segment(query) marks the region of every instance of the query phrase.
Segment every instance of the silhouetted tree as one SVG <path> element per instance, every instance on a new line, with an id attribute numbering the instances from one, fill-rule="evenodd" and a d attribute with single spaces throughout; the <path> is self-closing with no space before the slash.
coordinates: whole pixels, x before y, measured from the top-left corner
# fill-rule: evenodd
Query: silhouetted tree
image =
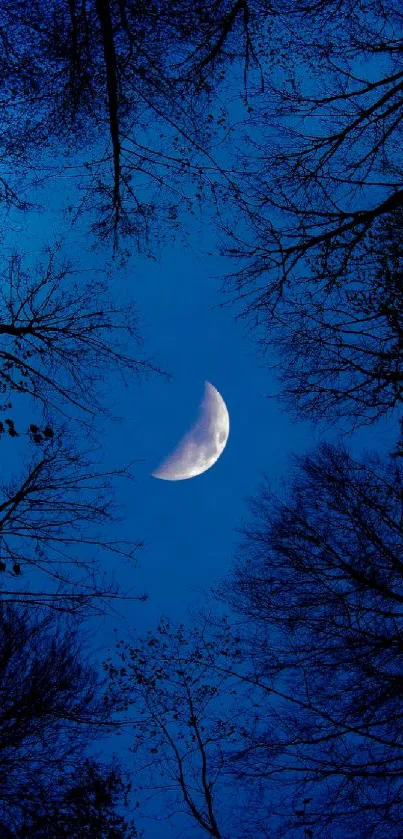
<path id="1" fill-rule="evenodd" d="M 380 219 L 356 247 L 347 272 L 338 276 L 337 284 L 330 290 L 323 281 L 297 289 L 283 300 L 282 312 L 268 330 L 264 343 L 273 348 L 278 359 L 279 380 L 284 384 L 283 399 L 294 412 L 315 419 L 343 418 L 353 425 L 375 421 L 384 414 L 400 406 L 403 400 L 403 241 L 402 234 L 403 210 Z"/>
<path id="2" fill-rule="evenodd" d="M 227 636 L 225 619 L 215 637 L 207 625 L 172 626 L 167 619 L 162 619 L 156 632 L 132 642 L 122 641 L 117 642 L 117 656 L 109 657 L 104 666 L 110 679 L 105 703 L 124 718 L 135 719 L 130 736 L 134 770 L 133 781 L 140 799 L 145 790 L 161 796 L 158 806 L 163 817 L 150 810 L 147 814 L 170 824 L 175 831 L 177 814 L 186 814 L 197 833 L 223 839 L 231 834 L 243 839 L 254 836 L 255 821 L 251 816 L 246 823 L 239 804 L 247 805 L 248 791 L 228 787 L 226 780 L 227 751 L 235 748 L 236 736 L 238 744 L 243 741 L 238 732 L 241 722 L 248 724 L 252 715 L 235 700 L 243 685 L 231 676 L 218 673 L 211 661 L 224 661 L 228 655 L 237 656 L 236 644 Z"/>
<path id="3" fill-rule="evenodd" d="M 249 741 L 233 760 L 235 776 L 251 783 L 254 778 L 278 783 L 283 793 L 283 826 L 295 831 L 300 824 L 301 835 L 373 837 L 400 835 L 403 803 L 403 775 L 400 700 L 402 679 L 403 527 L 403 474 L 399 461 L 368 457 L 365 462 L 355 461 L 344 448 L 322 444 L 314 454 L 300 459 L 288 499 L 279 501 L 265 487 L 252 504 L 253 518 L 244 531 L 244 541 L 233 577 L 221 587 L 221 596 L 246 620 L 247 634 L 254 631 L 248 657 L 243 656 L 243 677 L 249 661 L 249 678 L 266 696 L 266 731 L 252 732 Z"/>
<path id="4" fill-rule="evenodd" d="M 403 803 L 403 777 L 400 699 L 402 678 L 403 528 L 403 474 L 399 458 L 382 461 L 376 456 L 357 461 L 341 446 L 323 445 L 311 455 L 298 459 L 293 481 L 281 501 L 265 486 L 252 504 L 252 519 L 246 527 L 235 569 L 218 589 L 219 598 L 232 608 L 231 619 L 200 615 L 196 624 L 174 630 L 165 620 L 143 640 L 118 644 L 118 661 L 111 659 L 105 664 L 110 677 L 109 702 L 117 712 L 134 716 L 133 745 L 139 792 L 150 789 L 168 794 L 164 814 L 185 811 L 203 831 L 215 835 L 248 837 L 301 836 L 305 839 L 350 835 L 359 838 L 400 835 Z M 207 789 L 211 791 L 215 826 L 209 819 Z M 248 824 L 239 816 L 247 807 Z"/>
<path id="5" fill-rule="evenodd" d="M 89 839 L 93 837 L 100 839 L 136 839 L 142 835 L 137 830 L 132 820 L 128 820 L 118 812 L 117 806 L 128 805 L 127 796 L 130 790 L 130 783 L 125 780 L 123 773 L 118 764 L 103 765 L 87 757 L 81 764 L 75 767 L 74 775 L 63 774 L 49 789 L 43 790 L 43 799 L 37 802 L 37 809 L 28 814 L 19 830 L 12 835 L 17 839 L 43 838 L 56 836 L 62 839 Z"/>
<path id="6" fill-rule="evenodd" d="M 66 0 L 44 4 L 36 0 L 11 0 L 0 12 L 3 52 L 0 69 L 3 79 L 2 110 L 6 112 L 4 134 L 13 138 L 9 141 L 3 140 L 5 157 L 24 165 L 37 150 L 63 147 L 72 153 L 82 175 L 85 207 L 97 206 L 98 216 L 95 226 L 102 236 L 115 235 L 119 229 L 141 239 L 158 212 L 174 220 L 178 202 L 186 196 L 178 182 L 179 176 L 189 172 L 198 180 L 204 162 L 211 171 L 211 160 L 204 156 L 213 118 L 207 109 L 213 88 L 220 80 L 225 67 L 239 56 L 243 61 L 246 78 L 253 65 L 259 69 L 259 53 L 262 48 L 258 24 L 269 13 L 262 0 L 222 0 L 212 5 L 179 0 L 172 2 L 130 3 L 125 0 Z M 77 155 L 78 142 L 85 155 Z M 47 168 L 53 164 L 47 156 Z"/>
<path id="7" fill-rule="evenodd" d="M 251 309 L 269 311 L 294 278 L 300 281 L 314 269 L 318 276 L 332 285 L 347 269 L 356 247 L 378 219 L 402 206 L 400 147 L 403 79 L 400 44 L 402 21 L 400 4 L 393 2 L 386 7 L 381 3 L 330 0 L 329 3 L 274 4 L 273 44 L 277 46 L 277 69 L 267 81 L 265 95 L 254 102 L 253 126 L 256 130 L 242 159 L 245 169 L 244 189 L 253 199 L 252 230 L 256 231 L 244 253 L 248 265 L 239 277 L 241 291 L 248 293 L 248 279 L 262 278 L 250 305 Z M 268 139 L 260 140 L 259 133 L 263 126 L 271 126 Z"/>
<path id="8" fill-rule="evenodd" d="M 49 249 L 33 269 L 28 269 L 20 255 L 12 256 L 0 277 L 0 392 L 4 401 L 1 407 L 10 409 L 10 400 L 14 394 L 26 394 L 35 398 L 46 410 L 67 412 L 76 409 L 75 416 L 84 411 L 89 416 L 99 414 L 106 407 L 100 397 L 107 373 L 112 372 L 124 379 L 125 374 L 137 376 L 151 368 L 151 363 L 144 359 L 132 356 L 140 343 L 135 308 L 128 302 L 123 310 L 109 302 L 105 283 L 96 279 L 89 282 L 80 282 L 80 274 L 60 256 L 58 246 Z"/>
<path id="9" fill-rule="evenodd" d="M 297 397 L 297 405 L 315 416 L 342 415 L 375 418 L 400 399 L 401 361 L 401 351 L 395 347 L 398 335 L 386 312 L 381 296 L 393 297 L 392 306 L 400 304 L 401 263 L 394 268 L 395 280 L 382 276 L 382 248 L 394 218 L 399 227 L 403 202 L 401 153 L 403 101 L 403 70 L 401 60 L 402 14 L 400 4 L 348 0 L 321 2 L 274 3 L 270 29 L 273 71 L 265 74 L 265 93 L 251 100 L 252 113 L 242 132 L 239 150 L 236 200 L 243 211 L 242 222 L 237 224 L 232 203 L 225 228 L 230 240 L 224 251 L 240 261 L 240 267 L 228 279 L 228 293 L 239 298 L 244 314 L 253 317 L 263 344 L 279 341 L 286 356 L 285 393 Z M 359 311 L 362 300 L 362 321 Z"/>
<path id="10" fill-rule="evenodd" d="M 72 611 L 102 611 L 109 600 L 123 596 L 115 585 L 107 581 L 106 572 L 102 571 L 101 559 L 106 553 L 132 563 L 139 544 L 108 537 L 108 529 L 117 519 L 113 501 L 113 481 L 131 477 L 125 469 L 107 472 L 94 465 L 94 452 L 68 444 L 66 430 L 46 438 L 45 428 L 42 441 L 19 475 L 0 483 L 0 541 L 2 577 L 0 590 L 1 598 L 26 603 L 47 605 L 53 609 Z M 21 576 L 21 580 L 16 586 L 16 576 Z M 133 599 L 145 599 L 144 595 Z"/>
<path id="11" fill-rule="evenodd" d="M 84 655 L 79 631 L 63 624 L 51 614 L 36 613 L 0 602 L 0 817 L 1 835 L 10 839 L 27 839 L 31 837 L 99 837 L 103 839 L 127 839 L 136 835 L 116 809 L 128 788 L 117 762 L 104 765 L 86 757 L 86 751 L 108 728 L 108 714 L 101 695 L 101 680 Z"/>

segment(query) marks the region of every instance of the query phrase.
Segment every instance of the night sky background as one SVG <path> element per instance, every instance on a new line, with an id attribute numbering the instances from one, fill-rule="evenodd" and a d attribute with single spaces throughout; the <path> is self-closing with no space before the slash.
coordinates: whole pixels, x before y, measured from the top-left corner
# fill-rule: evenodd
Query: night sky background
<path id="1" fill-rule="evenodd" d="M 63 249 L 73 259 L 79 252 L 81 268 L 99 268 L 110 271 L 115 302 L 123 304 L 126 298 L 136 299 L 143 349 L 170 377 L 156 373 L 128 387 L 112 376 L 106 384 L 116 422 L 99 419 L 97 434 L 105 469 L 131 463 L 135 482 L 118 488 L 116 494 L 122 516 L 118 536 L 142 542 L 136 569 L 116 560 L 107 563 L 107 568 L 128 595 L 148 594 L 147 602 L 115 602 L 112 613 L 85 623 L 86 644 L 92 659 L 101 665 L 107 654 L 113 654 L 116 638 L 135 639 L 156 626 L 162 615 L 184 624 L 206 601 L 206 595 L 229 572 L 239 539 L 238 529 L 248 514 L 248 501 L 265 477 L 281 498 L 294 454 L 301 454 L 314 448 L 320 440 L 343 439 L 357 453 L 370 449 L 387 452 L 397 437 L 398 425 L 394 417 L 348 435 L 340 425 L 332 428 L 294 421 L 280 406 L 276 397 L 279 390 L 274 371 L 276 359 L 259 351 L 246 321 L 238 317 L 237 307 L 227 305 L 221 279 L 234 265 L 215 254 L 215 233 L 211 224 L 193 223 L 186 243 L 172 243 L 163 250 L 155 261 L 134 254 L 123 267 L 111 258 L 110 249 L 91 251 L 80 229 L 65 226 L 63 207 L 68 197 L 63 189 L 48 196 L 48 209 L 39 216 L 16 220 L 8 247 L 21 238 L 34 261 L 40 248 L 63 236 Z M 150 474 L 195 421 L 206 378 L 221 392 L 230 414 L 230 435 L 224 452 L 212 469 L 193 479 L 172 482 L 154 479 Z M 162 839 L 178 831 L 195 838 L 204 834 L 185 814 L 168 821 L 158 799 L 147 803 L 148 818 L 135 818 L 148 839 Z M 103 759 L 116 753 L 130 771 L 133 759 L 126 750 L 130 742 L 130 730 L 127 735 L 106 737 L 94 746 L 94 754 Z"/>
<path id="2" fill-rule="evenodd" d="M 85 229 L 67 227 L 64 210 L 70 194 L 63 181 L 51 192 L 39 193 L 40 201 L 48 207 L 39 214 L 16 215 L 5 246 L 11 251 L 17 242 L 24 241 L 24 251 L 34 262 L 42 248 L 62 239 L 64 252 L 84 270 L 108 271 L 114 302 L 123 306 L 126 299 L 136 300 L 142 353 L 169 375 L 153 373 L 129 386 L 113 376 L 105 383 L 109 406 L 117 421 L 99 419 L 97 435 L 105 469 L 131 463 L 135 482 L 116 489 L 121 510 L 120 536 L 141 541 L 137 569 L 113 567 L 116 580 L 133 594 L 148 593 L 148 603 L 118 604 L 121 619 L 139 633 L 155 624 L 162 613 L 178 621 L 203 602 L 203 595 L 229 571 L 238 540 L 237 530 L 248 513 L 248 501 L 266 476 L 275 492 L 282 494 L 294 453 L 301 454 L 315 447 L 320 440 L 343 439 L 356 452 L 371 449 L 386 453 L 396 438 L 399 425 L 394 417 L 348 434 L 341 424 L 333 427 L 294 420 L 278 403 L 279 386 L 275 374 L 276 358 L 260 351 L 248 321 L 240 317 L 240 307 L 229 304 L 221 279 L 234 268 L 235 263 L 216 255 L 216 233 L 207 213 L 205 223 L 186 221 L 187 239 L 162 247 L 153 260 L 134 253 L 123 267 L 112 257 L 110 248 L 90 250 Z M 211 469 L 195 478 L 175 482 L 157 480 L 150 475 L 194 423 L 207 379 L 222 393 L 230 415 L 230 432 L 225 451 Z M 103 628 L 106 639 L 117 622 L 108 617 Z"/>
<path id="3" fill-rule="evenodd" d="M 169 375 L 156 372 L 128 385 L 112 375 L 104 382 L 116 420 L 97 419 L 97 437 L 106 470 L 130 463 L 135 481 L 117 488 L 116 496 L 122 517 L 118 536 L 142 542 L 135 568 L 111 558 L 109 569 L 124 591 L 135 595 L 146 593 L 148 600 L 117 603 L 115 613 L 88 621 L 87 647 L 100 663 L 113 645 L 116 629 L 120 636 L 137 637 L 156 625 L 161 615 L 186 623 L 189 613 L 204 605 L 206 594 L 229 572 L 239 538 L 237 531 L 248 514 L 248 499 L 255 494 L 265 476 L 273 490 L 281 495 L 293 457 L 314 448 L 322 440 L 344 439 L 354 454 L 373 448 L 381 454 L 390 450 L 398 435 L 398 421 L 393 417 L 349 435 L 342 425 L 332 427 L 294 420 L 279 404 L 275 368 L 277 359 L 260 351 L 250 322 L 240 317 L 241 307 L 231 303 L 222 289 L 222 278 L 237 266 L 227 258 L 220 257 L 216 230 L 207 207 L 197 219 L 183 218 L 184 234 L 155 249 L 154 259 L 134 251 L 124 263 L 112 256 L 110 244 L 93 248 L 85 220 L 72 227 L 66 210 L 75 191 L 74 179 L 63 175 L 51 185 L 46 181 L 30 197 L 45 208 L 21 214 L 11 211 L 3 244 L 4 256 L 18 246 L 34 263 L 40 250 L 60 239 L 64 251 L 84 272 L 99 269 L 110 277 L 110 295 L 119 306 L 130 300 L 136 301 L 142 353 Z M 230 432 L 226 448 L 214 467 L 196 478 L 173 482 L 154 479 L 151 474 L 194 423 L 206 379 L 219 390 L 229 410 Z M 166 825 L 146 822 L 146 839 L 169 839 Z M 106 739 L 103 754 L 117 751 L 126 762 L 125 740 Z M 27 422 L 17 399 L 15 413 L 17 424 Z M 15 450 L 6 449 L 3 469 L 9 468 Z M 195 826 L 185 836 L 199 836 Z M 224 155 L 222 164 L 231 163 Z M 24 457 L 23 442 L 19 454 Z"/>

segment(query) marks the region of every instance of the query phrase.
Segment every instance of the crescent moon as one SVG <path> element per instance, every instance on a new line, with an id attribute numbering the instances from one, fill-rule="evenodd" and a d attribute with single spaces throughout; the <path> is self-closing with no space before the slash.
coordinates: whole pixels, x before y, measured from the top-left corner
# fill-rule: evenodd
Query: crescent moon
<path id="1" fill-rule="evenodd" d="M 229 414 L 225 403 L 221 395 L 213 385 L 206 381 L 203 399 L 199 409 L 199 415 L 195 424 L 179 443 L 172 453 L 151 475 L 155 478 L 172 481 L 188 479 L 196 476 L 208 470 L 218 460 L 226 445 L 229 434 Z"/>

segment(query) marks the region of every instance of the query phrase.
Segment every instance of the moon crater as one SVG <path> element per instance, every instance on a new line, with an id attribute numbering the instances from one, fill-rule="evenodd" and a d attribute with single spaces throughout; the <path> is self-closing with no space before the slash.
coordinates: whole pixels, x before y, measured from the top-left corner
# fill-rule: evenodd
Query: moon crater
<path id="1" fill-rule="evenodd" d="M 168 458 L 152 473 L 153 477 L 165 480 L 182 480 L 197 476 L 210 468 L 218 459 L 224 450 L 229 434 L 229 414 L 223 398 L 216 388 L 208 382 L 205 382 L 204 397 L 199 410 L 199 416 L 197 422 L 183 438 Z"/>

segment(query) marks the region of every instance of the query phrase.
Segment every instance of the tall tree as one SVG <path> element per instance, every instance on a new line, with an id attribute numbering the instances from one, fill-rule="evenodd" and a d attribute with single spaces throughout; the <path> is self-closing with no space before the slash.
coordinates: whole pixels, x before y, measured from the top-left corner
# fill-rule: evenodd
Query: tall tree
<path id="1" fill-rule="evenodd" d="M 222 597 L 256 629 L 251 649 L 251 677 L 267 696 L 267 729 L 251 736 L 232 764 L 239 778 L 278 779 L 289 798 L 283 802 L 283 824 L 295 830 L 299 822 L 306 836 L 351 835 L 358 837 L 399 836 L 402 817 L 403 774 L 400 717 L 400 689 L 402 678 L 403 528 L 403 476 L 399 461 L 368 458 L 366 462 L 355 461 L 343 448 L 325 445 L 299 461 L 287 500 L 277 500 L 265 488 L 252 504 L 253 518 L 247 526 L 233 579 L 221 587 Z"/>
<path id="2" fill-rule="evenodd" d="M 109 680 L 105 703 L 118 715 L 117 719 L 136 719 L 130 734 L 130 750 L 133 754 L 133 783 L 140 799 L 138 812 L 169 824 L 173 835 L 181 835 L 183 823 L 180 817 L 186 816 L 186 824 L 191 823 L 195 835 L 204 835 L 224 839 L 231 835 L 246 839 L 255 835 L 255 819 L 245 821 L 239 806 L 238 795 L 246 807 L 247 791 L 237 788 L 229 789 L 226 780 L 227 751 L 235 748 L 235 743 L 243 742 L 237 730 L 242 722 L 249 725 L 252 714 L 237 701 L 243 685 L 229 674 L 219 673 L 210 660 L 221 663 L 230 654 L 236 656 L 236 643 L 229 637 L 225 619 L 215 634 L 208 625 L 174 626 L 166 619 L 161 619 L 157 631 L 135 641 L 119 640 L 116 652 L 104 664 Z M 157 807 L 147 804 L 150 792 L 157 797 Z"/>
<path id="3" fill-rule="evenodd" d="M 0 486 L 0 560 L 2 596 L 34 604 L 47 602 L 52 608 L 72 610 L 102 610 L 120 591 L 101 571 L 102 557 L 107 551 L 132 562 L 137 544 L 102 535 L 116 518 L 113 508 L 114 483 L 121 478 L 130 479 L 129 471 L 124 468 L 106 471 L 96 463 L 97 452 L 86 440 L 101 412 L 109 413 L 104 394 L 108 373 L 121 376 L 125 382 L 152 368 L 149 362 L 133 354 L 139 343 L 135 308 L 128 303 L 124 311 L 109 303 L 104 283 L 96 277 L 89 283 L 62 258 L 57 246 L 48 250 L 34 268 L 29 269 L 19 255 L 13 255 L 3 270 L 0 295 L 0 391 L 1 395 L 0 444 L 4 451 L 5 439 L 18 438 L 15 450 L 15 471 L 4 469 Z M 18 475 L 18 458 L 22 455 L 24 463 Z M 74 421 L 78 421 L 78 434 L 71 431 Z M 59 425 L 62 418 L 68 421 L 70 428 Z M 28 418 L 24 426 L 21 417 L 24 410 Z"/>
<path id="4" fill-rule="evenodd" d="M 300 836 L 306 839 L 347 835 L 363 839 L 388 835 L 398 839 L 401 830 L 403 778 L 400 697 L 402 675 L 403 529 L 403 474 L 399 460 L 368 457 L 364 462 L 353 459 L 343 447 L 324 445 L 298 461 L 288 494 L 280 501 L 265 487 L 254 501 L 235 568 L 222 585 L 218 595 L 233 612 L 229 620 L 207 615 L 191 626 L 175 629 L 165 622 L 143 639 L 118 644 L 118 659 L 105 663 L 110 678 L 109 701 L 117 713 L 136 717 L 133 732 L 134 771 L 139 775 L 138 790 L 166 791 L 164 814 L 184 810 L 198 830 L 214 836 Z M 208 791 L 215 819 L 211 822 Z M 247 808 L 248 820 L 241 819 Z"/>
<path id="5" fill-rule="evenodd" d="M 80 632 L 49 613 L 37 613 L 1 602 L 0 607 L 0 765 L 0 816 L 1 834 L 8 839 L 25 839 L 32 837 L 69 836 L 79 839 L 97 836 L 104 839 L 127 839 L 136 835 L 134 830 L 129 833 L 129 825 L 116 809 L 126 788 L 122 771 L 117 764 L 104 765 L 86 757 L 86 751 L 108 728 L 108 715 L 101 695 L 101 679 L 85 657 Z"/>
<path id="6" fill-rule="evenodd" d="M 250 308 L 269 312 L 293 283 L 313 275 L 333 285 L 340 273 L 345 274 L 356 248 L 378 219 L 402 206 L 400 146 L 403 78 L 400 49 L 402 20 L 401 5 L 393 2 L 386 7 L 378 2 L 334 2 L 301 3 L 297 7 L 281 2 L 274 9 L 273 43 L 278 46 L 277 71 L 267 83 L 264 96 L 254 101 L 250 141 L 241 158 L 245 178 L 242 182 L 245 194 L 254 202 L 250 213 L 251 235 L 249 245 L 232 250 L 247 260 L 245 271 L 239 273 L 239 288 L 247 293 L 252 282 Z M 260 135 L 270 126 L 270 135 L 262 140 Z M 253 290 L 253 279 L 260 279 L 259 286 Z"/>
<path id="7" fill-rule="evenodd" d="M 1 274 L 0 307 L 0 391 L 4 401 L 0 408 L 10 408 L 9 402 L 16 393 L 30 396 L 52 415 L 60 411 L 68 416 L 86 415 L 89 419 L 106 409 L 102 386 L 109 373 L 136 377 L 152 368 L 151 361 L 134 355 L 140 343 L 135 306 L 129 302 L 121 309 L 110 302 L 105 281 L 94 272 L 93 279 L 89 281 L 61 256 L 59 246 L 52 246 L 32 268 L 21 255 L 14 254 L 4 266 Z"/>
<path id="8" fill-rule="evenodd" d="M 4 81 L 2 102 L 7 126 L 12 142 L 3 141 L 5 157 L 25 165 L 37 151 L 61 146 L 71 151 L 83 176 L 84 206 L 98 209 L 95 225 L 101 235 L 117 235 L 118 228 L 142 239 L 156 216 L 174 219 L 177 205 L 182 199 L 190 207 L 191 200 L 178 182 L 179 176 L 190 173 L 199 183 L 204 162 L 211 172 L 212 161 L 206 153 L 214 116 L 207 110 L 212 92 L 226 66 L 238 56 L 243 58 L 246 76 L 252 64 L 258 66 L 261 45 L 257 24 L 258 18 L 268 15 L 265 3 L 225 0 L 209 5 L 181 0 L 162 3 L 130 3 L 125 0 L 66 0 L 46 3 L 11 0 L 0 12 L 0 28 L 4 49 L 1 70 Z M 77 155 L 77 142 L 85 149 L 84 155 Z"/>
<path id="9" fill-rule="evenodd" d="M 341 418 L 353 426 L 376 421 L 383 415 L 401 406 L 403 399 L 403 244 L 402 231 L 403 211 L 399 210 L 380 219 L 356 247 L 347 271 L 338 274 L 337 284 L 331 289 L 321 280 L 294 290 L 283 298 L 282 310 L 262 340 L 263 346 L 274 349 L 279 378 L 283 385 L 282 399 L 294 413 L 318 420 Z"/>
<path id="10" fill-rule="evenodd" d="M 401 51 L 403 17 L 400 3 L 382 4 L 371 0 L 293 3 L 274 2 L 270 26 L 272 69 L 265 65 L 265 92 L 251 99 L 251 115 L 240 135 L 236 197 L 241 213 L 237 221 L 231 201 L 225 227 L 228 237 L 225 252 L 241 262 L 228 279 L 229 294 L 238 297 L 244 313 L 256 321 L 258 339 L 265 345 L 277 344 L 285 354 L 285 395 L 294 407 L 313 416 L 346 416 L 353 422 L 375 418 L 401 400 L 402 357 L 396 325 L 389 320 L 383 297 L 393 297 L 392 308 L 400 306 L 401 262 L 394 267 L 395 285 L 383 274 L 387 257 L 381 253 L 395 220 L 395 245 L 403 204 L 401 147 L 403 102 L 403 74 Z"/>
<path id="11" fill-rule="evenodd" d="M 102 611 L 110 600 L 122 595 L 118 587 L 111 583 L 102 569 L 102 557 L 105 553 L 133 563 L 138 544 L 109 537 L 108 529 L 117 518 L 113 500 L 113 480 L 130 476 L 125 469 L 108 472 L 94 465 L 94 452 L 68 443 L 66 430 L 47 439 L 46 429 L 36 429 L 33 437 L 40 436 L 43 440 L 35 446 L 35 453 L 25 465 L 20 475 L 0 482 L 0 504 L 1 596 L 16 602 L 47 605 L 52 609 L 76 612 Z"/>

